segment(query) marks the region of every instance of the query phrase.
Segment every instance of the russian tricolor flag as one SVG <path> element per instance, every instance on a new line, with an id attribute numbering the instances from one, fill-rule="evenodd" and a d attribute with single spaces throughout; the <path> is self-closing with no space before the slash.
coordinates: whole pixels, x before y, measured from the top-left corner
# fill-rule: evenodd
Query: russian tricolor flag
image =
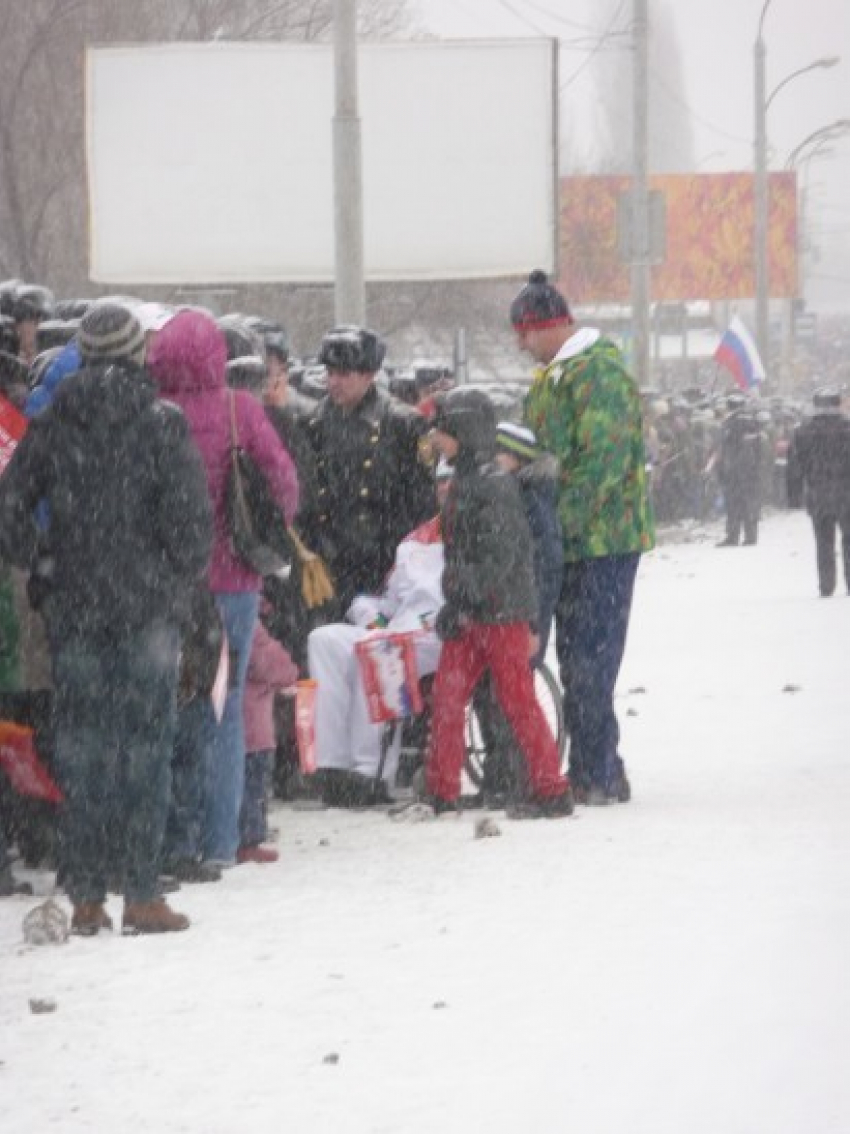
<path id="1" fill-rule="evenodd" d="M 739 387 L 746 392 L 753 390 L 765 377 L 764 368 L 756 344 L 740 317 L 735 315 L 714 352 L 714 358 L 717 363 L 730 371 Z"/>

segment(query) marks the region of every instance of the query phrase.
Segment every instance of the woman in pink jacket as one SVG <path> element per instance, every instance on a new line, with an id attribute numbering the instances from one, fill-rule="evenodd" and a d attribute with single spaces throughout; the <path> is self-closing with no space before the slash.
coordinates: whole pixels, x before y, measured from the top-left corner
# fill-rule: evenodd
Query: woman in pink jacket
<path id="1" fill-rule="evenodd" d="M 225 388 L 226 347 L 224 335 L 210 314 L 194 309 L 182 310 L 157 333 L 148 351 L 148 367 L 157 382 L 162 396 L 182 408 L 204 463 L 214 516 L 214 539 L 209 584 L 218 605 L 227 637 L 231 663 L 230 685 L 222 719 L 217 724 L 210 709 L 204 741 L 204 812 L 202 822 L 202 858 L 208 865 L 226 867 L 235 864 L 239 840 L 238 822 L 245 777 L 245 753 L 243 723 L 243 696 L 251 642 L 257 617 L 261 577 L 235 557 L 231 545 L 225 502 L 225 488 L 231 464 L 231 428 L 230 399 L 234 397 L 238 442 L 264 473 L 275 498 L 290 523 L 298 506 L 298 485 L 294 464 L 266 417 L 262 406 L 247 393 Z"/>
<path id="2" fill-rule="evenodd" d="M 240 844 L 236 861 L 263 863 L 277 861 L 278 854 L 274 848 L 262 846 L 268 837 L 267 812 L 276 743 L 274 724 L 274 701 L 276 693 L 293 687 L 298 677 L 298 670 L 286 649 L 268 633 L 262 621 L 257 620 L 249 661 L 243 706 L 246 754 L 245 785 L 240 818 Z"/>

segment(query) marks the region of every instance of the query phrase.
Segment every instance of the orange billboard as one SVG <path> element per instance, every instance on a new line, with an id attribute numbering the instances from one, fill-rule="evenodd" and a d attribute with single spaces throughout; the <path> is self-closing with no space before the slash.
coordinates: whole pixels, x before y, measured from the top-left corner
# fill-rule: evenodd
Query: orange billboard
<path id="1" fill-rule="evenodd" d="M 663 194 L 666 213 L 666 245 L 663 261 L 652 268 L 651 298 L 663 301 L 748 299 L 755 295 L 754 262 L 754 177 L 746 173 L 653 175 L 649 187 Z M 619 198 L 630 189 L 628 176 L 586 176 L 561 178 L 560 198 L 560 284 L 573 303 L 627 302 L 630 294 L 629 268 L 620 257 L 617 226 Z M 797 202 L 794 172 L 769 174 L 769 221 L 768 225 L 769 289 L 772 298 L 797 296 Z"/>

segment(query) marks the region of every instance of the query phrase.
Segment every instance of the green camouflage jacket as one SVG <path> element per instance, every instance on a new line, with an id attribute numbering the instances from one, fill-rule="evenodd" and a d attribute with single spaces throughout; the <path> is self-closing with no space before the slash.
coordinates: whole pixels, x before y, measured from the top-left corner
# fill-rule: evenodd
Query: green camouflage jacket
<path id="1" fill-rule="evenodd" d="M 573 357 L 554 361 L 538 373 L 525 402 L 525 423 L 534 430 L 541 444 L 560 460 L 559 513 L 563 530 L 566 562 L 611 555 L 649 551 L 654 545 L 654 522 L 647 489 L 640 400 L 636 383 L 626 370 L 619 350 L 612 341 L 601 338 Z"/>

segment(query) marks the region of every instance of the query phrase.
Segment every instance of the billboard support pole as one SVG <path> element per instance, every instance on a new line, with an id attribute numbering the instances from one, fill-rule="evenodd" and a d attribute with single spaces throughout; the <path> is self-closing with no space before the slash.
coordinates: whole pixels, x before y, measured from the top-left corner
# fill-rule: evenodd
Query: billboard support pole
<path id="1" fill-rule="evenodd" d="M 358 108 L 356 28 L 356 0 L 334 0 L 334 40 L 335 112 L 333 123 L 333 160 L 335 244 L 335 316 L 337 324 L 351 323 L 362 325 L 365 320 L 365 295 L 363 253 L 363 202 L 360 122 Z"/>

